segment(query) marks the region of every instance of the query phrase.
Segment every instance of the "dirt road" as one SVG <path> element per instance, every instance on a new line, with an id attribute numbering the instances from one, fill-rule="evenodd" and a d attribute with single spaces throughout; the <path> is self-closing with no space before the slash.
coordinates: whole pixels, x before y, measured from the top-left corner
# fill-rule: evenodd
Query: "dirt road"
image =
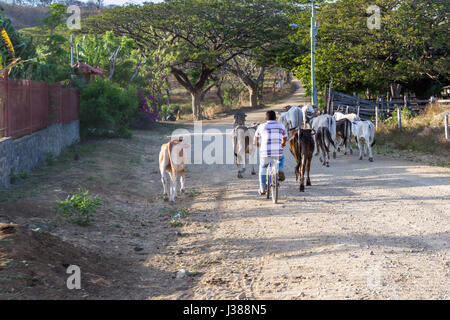
<path id="1" fill-rule="evenodd" d="M 287 160 L 286 164 L 287 180 L 280 186 L 281 202 L 276 205 L 257 195 L 257 176 L 251 176 L 248 169 L 243 179 L 237 179 L 235 167 L 220 165 L 193 165 L 189 168 L 188 185 L 203 191 L 192 205 L 191 210 L 200 214 L 191 216 L 193 224 L 183 227 L 182 232 L 186 236 L 179 239 L 175 246 L 183 252 L 178 257 L 177 265 L 202 274 L 197 283 L 188 290 L 176 293 L 168 298 L 221 299 L 243 297 L 257 299 L 450 299 L 450 169 L 425 166 L 377 155 L 373 163 L 358 160 L 357 156 L 338 155 L 329 168 L 323 167 L 315 156 L 312 167 L 312 187 L 307 187 L 306 193 L 300 193 L 293 172 L 294 160 L 286 147 Z M 295 96 L 272 108 L 278 109 L 286 104 L 301 104 L 303 98 L 300 89 Z M 232 118 L 204 123 L 205 128 L 231 126 Z M 247 122 L 263 122 L 265 110 L 249 113 Z M 198 233 L 198 226 L 206 220 L 212 228 L 206 233 Z"/>
<path id="2" fill-rule="evenodd" d="M 373 162 L 339 154 L 336 160 L 332 159 L 329 168 L 323 167 L 315 156 L 311 170 L 312 186 L 300 193 L 293 173 L 294 160 L 286 148 L 286 181 L 281 184 L 279 205 L 257 195 L 258 178 L 248 171 L 238 180 L 235 165 L 205 164 L 188 165 L 187 192 L 173 205 L 163 201 L 157 161 L 160 144 L 167 141 L 168 129 L 135 132 L 134 138 L 91 141 L 75 147 L 53 164 L 30 173 L 11 189 L 0 192 L 0 222 L 21 226 L 0 225 L 0 299 L 255 299 L 450 299 L 450 169 L 428 166 L 376 154 Z M 58 202 L 75 193 L 81 185 L 102 200 L 93 224 L 82 227 L 69 222 L 54 210 Z M 80 266 L 82 274 L 82 290 L 68 290 L 66 286 L 66 268 L 70 263 Z M 204 130 L 215 128 L 222 132 L 233 125 L 232 117 L 202 122 Z M 307 103 L 300 88 L 292 97 L 271 108 L 279 109 L 287 104 Z M 265 109 L 248 112 L 247 123 L 263 122 Z M 189 271 L 188 277 L 177 279 L 176 274 L 181 268 Z M 178 213 L 182 218 L 170 221 Z"/>

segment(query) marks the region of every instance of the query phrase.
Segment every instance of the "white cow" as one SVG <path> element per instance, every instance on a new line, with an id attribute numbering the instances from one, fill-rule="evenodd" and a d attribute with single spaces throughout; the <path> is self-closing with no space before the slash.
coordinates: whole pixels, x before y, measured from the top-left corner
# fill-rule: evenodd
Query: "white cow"
<path id="1" fill-rule="evenodd" d="M 302 127 L 304 122 L 304 121 L 302 109 L 300 107 L 296 106 L 291 106 L 289 110 L 286 112 L 280 113 L 278 121 L 283 124 L 287 131 L 291 131 L 295 128 L 299 128 L 299 123 Z"/>
<path id="2" fill-rule="evenodd" d="M 295 128 L 305 128 L 307 123 L 313 118 L 316 113 L 315 108 L 311 105 L 306 105 L 301 107 L 299 106 L 290 106 L 289 110 L 279 114 L 279 121 L 283 124 L 287 131 L 291 131 Z"/>
<path id="3" fill-rule="evenodd" d="M 323 127 L 328 128 L 333 144 L 332 144 L 334 149 L 333 154 L 333 158 L 336 158 L 336 149 L 335 145 L 336 137 L 336 120 L 331 116 L 327 114 L 323 114 L 312 119 L 311 124 L 312 129 L 313 129 L 317 132 L 318 132 L 320 127 Z M 319 153 L 319 146 L 315 136 L 313 136 L 315 141 L 316 151 L 316 155 L 320 154 Z M 329 156 L 327 154 L 328 158 L 329 160 Z"/>
<path id="4" fill-rule="evenodd" d="M 183 141 L 182 136 L 177 140 L 172 140 L 167 143 L 162 145 L 159 157 L 159 163 L 162 183 L 164 188 L 164 200 L 169 200 L 174 203 L 177 196 L 177 181 L 178 175 L 181 175 L 180 180 L 181 185 L 180 192 L 183 193 L 185 188 L 185 164 L 184 160 L 185 150 L 190 147 L 189 143 Z M 169 184 L 167 180 L 166 173 L 168 173 L 170 177 Z"/>
<path id="5" fill-rule="evenodd" d="M 363 147 L 364 149 L 364 156 L 367 156 L 367 152 L 369 155 L 369 161 L 373 163 L 373 155 L 372 148 L 375 143 L 375 125 L 369 120 L 364 121 L 357 121 L 352 124 L 352 129 L 353 133 L 357 140 L 360 155 L 359 159 L 362 160 L 363 158 Z"/>
<path id="6" fill-rule="evenodd" d="M 336 121 L 338 121 L 344 118 L 350 120 L 352 123 L 356 121 L 361 121 L 360 117 L 356 114 L 354 113 L 346 114 L 339 112 L 335 112 L 333 116 Z"/>

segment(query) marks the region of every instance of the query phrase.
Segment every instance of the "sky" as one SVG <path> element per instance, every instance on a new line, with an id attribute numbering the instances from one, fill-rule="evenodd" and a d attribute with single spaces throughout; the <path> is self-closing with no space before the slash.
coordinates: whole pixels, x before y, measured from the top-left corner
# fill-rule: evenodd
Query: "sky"
<path id="1" fill-rule="evenodd" d="M 131 3 L 140 4 L 144 2 L 161 2 L 161 0 L 151 0 L 153 1 L 145 0 L 105 0 L 104 3 L 106 5 L 114 4 L 115 5 L 122 5 L 127 3 Z M 86 0 L 82 0 L 80 1 L 87 2 Z"/>
<path id="2" fill-rule="evenodd" d="M 107 5 L 113 4 L 116 5 L 123 5 L 127 3 L 130 3 L 141 4 L 144 2 L 160 2 L 163 0 L 104 0 L 104 4 Z M 88 2 L 87 0 L 86 0 L 81 0 L 79 1 Z"/>

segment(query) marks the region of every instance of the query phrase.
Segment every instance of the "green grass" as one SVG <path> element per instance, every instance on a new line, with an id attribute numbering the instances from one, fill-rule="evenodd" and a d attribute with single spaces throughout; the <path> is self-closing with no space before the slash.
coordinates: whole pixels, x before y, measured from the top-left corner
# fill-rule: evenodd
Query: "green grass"
<path id="1" fill-rule="evenodd" d="M 73 222 L 83 226 L 87 226 L 93 219 L 96 212 L 96 208 L 100 205 L 100 200 L 96 197 L 90 197 L 88 190 L 82 189 L 80 188 L 76 194 L 67 197 L 65 201 L 60 201 L 57 205 L 57 211 L 67 217 Z"/>

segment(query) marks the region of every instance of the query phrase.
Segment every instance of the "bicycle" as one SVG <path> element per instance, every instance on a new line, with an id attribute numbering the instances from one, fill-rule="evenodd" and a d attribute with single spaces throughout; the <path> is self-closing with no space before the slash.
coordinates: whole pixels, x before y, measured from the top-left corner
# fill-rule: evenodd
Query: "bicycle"
<path id="1" fill-rule="evenodd" d="M 272 202 L 277 205 L 278 197 L 278 189 L 279 185 L 278 180 L 279 182 L 278 175 L 278 161 L 279 161 L 278 157 L 270 157 L 269 159 L 269 163 L 267 167 L 266 178 L 266 195 L 268 200 L 271 194 L 272 196 Z M 275 163 L 275 165 L 272 164 Z"/>

